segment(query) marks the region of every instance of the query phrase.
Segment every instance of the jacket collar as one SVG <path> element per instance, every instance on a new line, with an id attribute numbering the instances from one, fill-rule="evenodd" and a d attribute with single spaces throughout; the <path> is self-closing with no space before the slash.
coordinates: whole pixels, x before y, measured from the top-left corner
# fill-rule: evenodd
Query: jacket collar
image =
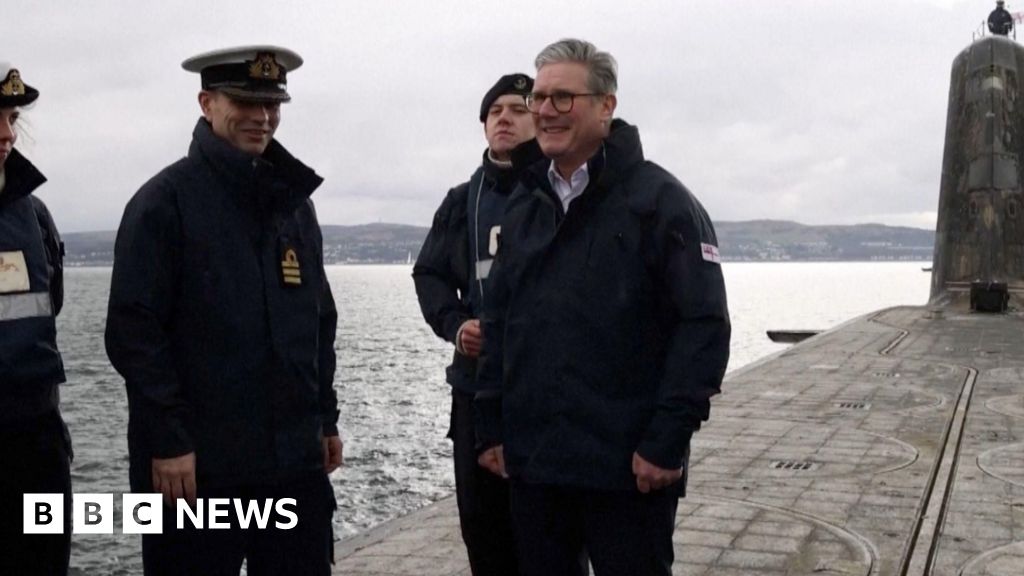
<path id="1" fill-rule="evenodd" d="M 4 164 L 5 185 L 0 195 L 0 206 L 30 194 L 47 180 L 43 174 L 26 158 L 14 147 Z"/>
<path id="2" fill-rule="evenodd" d="M 485 178 L 489 180 L 497 183 L 497 190 L 502 193 L 506 193 L 511 190 L 514 184 L 514 166 L 506 167 L 497 164 L 490 158 L 489 149 L 485 149 L 482 155 L 482 169 Z"/>
<path id="3" fill-rule="evenodd" d="M 609 135 L 604 141 L 602 149 L 589 161 L 592 175 L 595 167 L 599 168 L 598 184 L 603 187 L 609 187 L 630 174 L 637 165 L 644 161 L 644 156 L 637 128 L 620 119 L 613 119 Z M 597 164 L 603 161 L 603 166 Z"/>
<path id="4" fill-rule="evenodd" d="M 512 166 L 508 168 L 496 165 L 489 157 L 489 150 L 485 149 L 483 153 L 482 167 L 486 177 L 498 183 L 498 189 L 504 193 L 511 192 L 525 170 L 543 157 L 536 139 L 531 139 L 519 145 L 511 151 Z"/>
<path id="5" fill-rule="evenodd" d="M 645 160 L 637 128 L 620 119 L 613 119 L 609 134 L 602 142 L 602 147 L 587 161 L 591 184 L 587 188 L 597 186 L 607 189 L 628 175 L 639 164 Z M 550 189 L 546 173 L 552 160 L 542 157 L 542 159 L 531 164 L 528 168 L 526 178 L 532 185 Z"/>
<path id="6" fill-rule="evenodd" d="M 213 133 L 211 125 L 201 117 L 196 125 L 189 151 L 189 158 L 204 160 L 232 193 L 239 197 L 243 205 L 255 203 L 258 207 L 291 212 L 307 199 L 324 181 L 315 172 L 293 156 L 274 138 L 262 155 L 256 156 L 238 149 Z"/>

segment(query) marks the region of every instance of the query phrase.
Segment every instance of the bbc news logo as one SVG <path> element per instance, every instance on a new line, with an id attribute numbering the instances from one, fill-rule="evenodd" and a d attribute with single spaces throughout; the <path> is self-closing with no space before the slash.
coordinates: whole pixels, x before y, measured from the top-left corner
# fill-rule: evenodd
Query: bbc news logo
<path id="1" fill-rule="evenodd" d="M 175 509 L 175 527 L 180 530 L 188 526 L 197 529 L 228 529 L 232 527 L 231 519 L 232 513 L 240 529 L 266 529 L 270 527 L 287 530 L 297 527 L 296 500 L 291 498 L 255 500 L 216 498 L 205 499 L 199 498 L 193 508 L 183 499 L 177 499 Z M 65 513 L 71 513 L 73 533 L 81 534 L 114 534 L 114 494 L 73 494 L 72 511 L 64 511 L 64 494 L 36 494 L 26 493 L 23 497 L 23 534 L 63 534 Z M 165 508 L 161 494 L 122 494 L 121 532 L 125 534 L 161 534 L 163 530 L 163 517 Z"/>

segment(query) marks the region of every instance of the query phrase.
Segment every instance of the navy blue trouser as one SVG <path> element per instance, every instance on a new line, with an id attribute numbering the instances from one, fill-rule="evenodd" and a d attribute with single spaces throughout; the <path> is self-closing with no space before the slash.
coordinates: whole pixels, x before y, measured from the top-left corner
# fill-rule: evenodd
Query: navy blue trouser
<path id="1" fill-rule="evenodd" d="M 183 530 L 176 529 L 176 511 L 165 506 L 163 514 L 163 534 L 142 536 L 144 572 L 148 576 L 238 576 L 244 557 L 248 576 L 330 576 L 333 557 L 333 539 L 332 518 L 336 503 L 328 477 L 322 472 L 302 480 L 275 485 L 205 488 L 199 485 L 197 498 L 238 498 L 262 502 L 266 499 L 294 498 L 297 504 L 287 508 L 297 516 L 298 524 L 292 529 L 273 528 L 275 521 L 287 523 L 289 519 L 272 513 L 267 529 L 256 529 L 252 523 L 248 529 L 239 528 L 233 504 L 228 507 L 230 513 L 220 521 L 231 521 L 231 529 L 209 529 L 209 507 L 204 510 L 205 530 L 195 529 L 186 515 Z"/>
<path id="2" fill-rule="evenodd" d="M 476 442 L 472 403 L 474 395 L 453 389 L 450 437 L 453 441 L 453 451 L 457 499 L 462 536 L 467 548 L 472 574 L 476 576 L 518 576 L 515 543 L 509 506 L 509 490 L 508 481 L 496 476 L 477 464 Z"/>
<path id="3" fill-rule="evenodd" d="M 16 574 L 20 576 L 62 576 L 67 574 L 70 556 L 72 496 L 69 465 L 70 445 L 62 419 L 57 411 L 44 416 L 13 425 L 5 424 L 0 429 L 0 490 L 0 574 Z M 50 535 L 34 534 L 23 534 L 23 497 L 25 493 L 64 493 L 64 519 L 63 534 Z"/>
<path id="4" fill-rule="evenodd" d="M 512 512 L 519 549 L 519 558 L 522 576 L 575 576 L 587 574 L 587 552 L 596 576 L 670 576 L 674 555 L 672 540 L 678 503 L 679 491 L 672 487 L 644 495 L 636 491 L 614 492 L 531 484 L 513 480 L 511 487 Z"/>

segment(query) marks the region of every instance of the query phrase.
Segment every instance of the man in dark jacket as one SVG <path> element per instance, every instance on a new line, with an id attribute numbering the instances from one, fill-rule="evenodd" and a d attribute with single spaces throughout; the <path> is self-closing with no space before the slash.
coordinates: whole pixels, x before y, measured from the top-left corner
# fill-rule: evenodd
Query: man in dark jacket
<path id="1" fill-rule="evenodd" d="M 295 52 L 269 45 L 214 51 L 184 61 L 184 69 L 201 73 L 200 104 L 203 116 L 196 124 L 188 156 L 161 171 L 135 194 L 125 211 L 117 238 L 106 334 L 107 355 L 126 381 L 129 405 L 130 482 L 134 492 L 161 492 L 166 500 L 163 534 L 143 536 L 143 560 L 147 574 L 237 574 L 245 557 L 250 574 L 330 574 L 334 494 L 327 475 L 341 464 L 342 444 L 337 431 L 337 400 L 333 387 L 337 314 L 322 262 L 322 239 L 310 196 L 323 180 L 272 138 L 280 120 L 280 104 L 289 100 L 285 79 L 303 62 Z M 292 499 L 296 525 L 275 507 L 266 528 L 241 529 L 234 513 L 228 514 L 232 529 L 175 529 L 178 508 L 212 498 L 241 498 L 243 507 Z"/>
<path id="2" fill-rule="evenodd" d="M 517 181 L 511 155 L 514 148 L 529 140 L 535 151 L 533 120 L 525 104 L 525 97 L 533 88 L 533 79 L 523 74 L 510 74 L 501 77 L 483 98 L 479 114 L 489 148 L 483 152 L 483 162 L 468 181 L 450 190 L 435 215 L 431 229 L 418 256 L 413 275 L 419 301 L 424 317 L 438 336 L 455 345 L 454 358 L 446 373 L 448 383 L 452 386 L 452 405 L 449 435 L 452 439 L 457 498 L 462 532 L 474 576 L 516 576 L 518 572 L 508 504 L 508 487 L 506 481 L 487 472 L 477 465 L 472 409 L 472 402 L 476 389 L 476 363 L 482 340 L 479 317 L 488 288 L 488 276 L 495 252 L 505 204 Z"/>
<path id="3" fill-rule="evenodd" d="M 0 574 L 39 575 L 66 575 L 70 556 L 71 522 L 70 440 L 59 409 L 58 385 L 65 381 L 64 368 L 56 340 L 56 318 L 63 304 L 62 247 L 58 233 L 47 207 L 32 192 L 47 180 L 14 146 L 18 136 L 20 109 L 36 100 L 40 92 L 25 83 L 18 70 L 0 62 L 0 461 L 5 465 L 0 477 Z M 22 505 L 25 494 L 63 494 L 63 521 L 62 534 L 23 534 Z"/>
<path id="4" fill-rule="evenodd" d="M 1004 0 L 997 0 L 997 6 L 990 14 L 988 18 L 988 28 L 993 34 L 1007 36 L 1013 29 L 1013 17 L 1004 7 Z"/>
<path id="5" fill-rule="evenodd" d="M 719 392 L 727 362 L 730 326 L 715 233 L 704 208 L 674 176 L 643 157 L 637 129 L 614 117 L 617 67 L 613 58 L 585 41 L 564 40 L 547 47 L 536 59 L 538 75 L 527 104 L 534 116 L 539 145 L 548 159 L 528 169 L 507 205 L 500 245 L 483 318 L 484 339 L 477 406 L 480 415 L 481 465 L 511 478 L 511 506 L 523 575 L 586 574 L 581 552 L 587 549 L 596 575 L 669 575 L 674 557 L 672 539 L 678 497 L 683 495 L 690 438 L 709 416 L 710 398 Z"/>

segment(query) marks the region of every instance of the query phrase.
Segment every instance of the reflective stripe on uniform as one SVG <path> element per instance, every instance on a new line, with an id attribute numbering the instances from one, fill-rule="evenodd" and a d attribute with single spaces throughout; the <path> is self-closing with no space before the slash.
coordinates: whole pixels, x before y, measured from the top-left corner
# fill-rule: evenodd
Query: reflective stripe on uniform
<path id="1" fill-rule="evenodd" d="M 25 318 L 53 316 L 51 299 L 49 293 L 45 292 L 26 293 L 7 295 L 0 295 L 0 321 L 11 321 Z"/>
<path id="2" fill-rule="evenodd" d="M 487 279 L 493 263 L 493 259 L 487 259 L 489 260 L 477 261 L 476 264 L 476 279 L 483 280 Z"/>

